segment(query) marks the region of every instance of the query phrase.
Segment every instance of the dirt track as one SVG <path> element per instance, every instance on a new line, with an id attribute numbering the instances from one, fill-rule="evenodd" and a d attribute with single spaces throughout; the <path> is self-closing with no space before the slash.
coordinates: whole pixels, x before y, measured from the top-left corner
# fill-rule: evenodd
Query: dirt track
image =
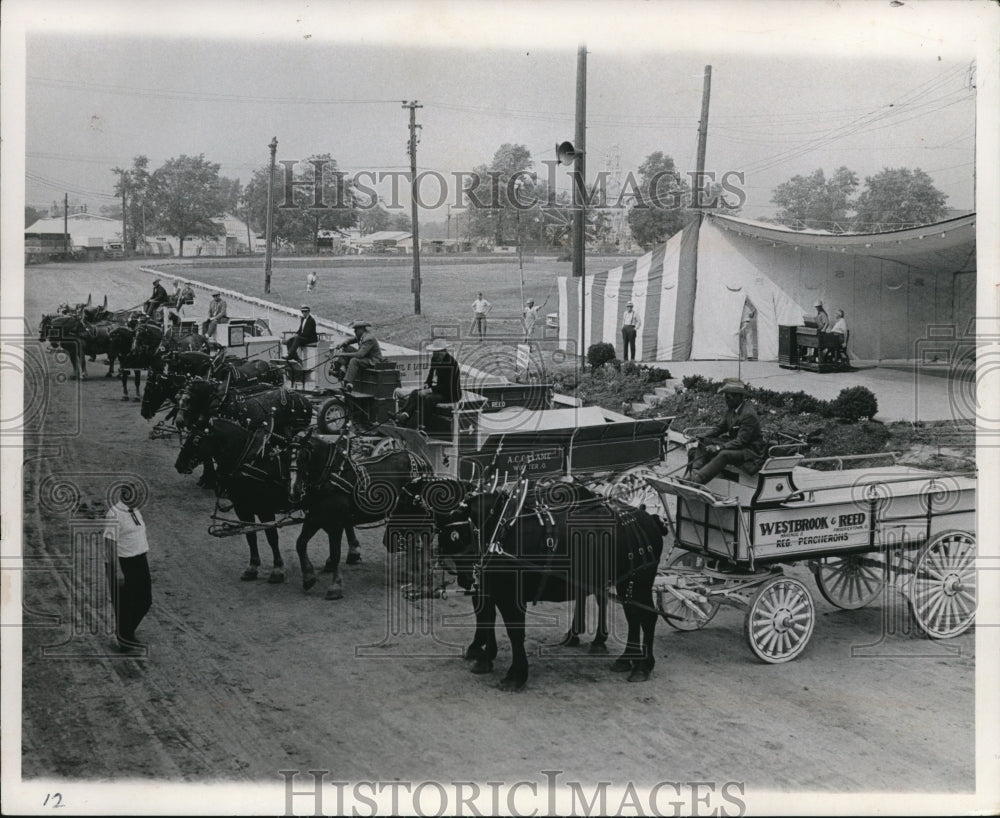
<path id="1" fill-rule="evenodd" d="M 744 782 L 748 809 L 763 810 L 761 792 L 962 792 L 974 790 L 974 636 L 936 644 L 902 631 L 879 636 L 892 616 L 902 630 L 913 630 L 900 597 L 891 591 L 863 611 L 839 611 L 815 594 L 818 622 L 804 655 L 784 666 L 756 662 L 742 637 L 743 612 L 725 608 L 703 631 L 681 635 L 660 622 L 653 678 L 632 686 L 581 649 L 543 648 L 566 630 L 565 608 L 547 603 L 529 611 L 529 649 L 549 654 L 532 657 L 532 677 L 524 693 L 502 694 L 495 685 L 510 656 L 504 638 L 495 676 L 473 677 L 458 653 L 471 633 L 470 603 L 461 594 L 416 606 L 404 601 L 388 578 L 380 528 L 361 532 L 364 563 L 346 569 L 344 600 L 324 601 L 324 582 L 304 595 L 294 547 L 295 527 L 281 530 L 289 580 L 283 586 L 238 581 L 248 553 L 243 538 L 216 539 L 206 533 L 214 497 L 174 470 L 176 441 L 152 439 L 135 403 L 120 402 L 120 387 L 93 364 L 87 382 L 57 381 L 70 367 L 41 352 L 47 361 L 45 435 L 25 451 L 25 557 L 68 557 L 71 541 L 67 510 L 39 503 L 39 490 L 54 473 L 88 492 L 101 492 L 121 473 L 139 474 L 150 487 L 145 513 L 150 531 L 155 604 L 138 632 L 152 645 L 148 659 L 116 657 L 106 634 L 84 633 L 71 644 L 99 658 L 56 659 L 39 655 L 42 646 L 62 642 L 71 634 L 71 601 L 80 592 L 69 570 L 25 571 L 26 625 L 40 614 L 61 614 L 63 625 L 25 629 L 23 661 L 23 774 L 26 778 L 216 780 L 281 784 L 280 770 L 331 770 L 338 780 L 545 782 L 544 770 L 562 770 L 561 780 L 647 785 L 662 781 Z M 112 275 L 80 264 L 91 288 L 136 304 L 148 291 L 148 278 L 118 267 Z M 64 267 L 31 270 L 26 283 L 28 317 L 54 305 Z M 326 556 L 321 534 L 309 548 L 314 562 Z M 418 633 L 397 632 L 391 624 L 402 616 Z M 815 589 L 806 570 L 792 572 Z M 261 809 L 283 810 L 281 798 Z M 64 435 L 77 426 L 77 394 L 80 435 Z"/>

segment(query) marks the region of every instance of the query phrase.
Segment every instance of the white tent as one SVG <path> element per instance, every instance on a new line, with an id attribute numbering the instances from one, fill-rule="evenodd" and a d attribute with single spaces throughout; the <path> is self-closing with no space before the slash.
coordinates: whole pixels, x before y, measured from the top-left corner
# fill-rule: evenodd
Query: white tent
<path id="1" fill-rule="evenodd" d="M 822 300 L 829 313 L 844 308 L 851 331 L 851 353 L 863 360 L 914 359 L 922 339 L 965 334 L 975 312 L 975 214 L 930 225 L 891 233 L 834 235 L 795 231 L 779 226 L 713 214 L 696 220 L 662 246 L 623 266 L 586 277 L 584 349 L 600 340 L 620 346 L 621 315 L 630 299 L 642 321 L 635 348 L 638 360 L 735 359 L 738 355 L 772 361 L 778 357 L 779 325 L 801 325 L 803 315 L 814 313 L 813 304 Z M 575 349 L 580 332 L 580 283 L 575 278 L 559 278 L 559 336 L 562 349 Z"/>

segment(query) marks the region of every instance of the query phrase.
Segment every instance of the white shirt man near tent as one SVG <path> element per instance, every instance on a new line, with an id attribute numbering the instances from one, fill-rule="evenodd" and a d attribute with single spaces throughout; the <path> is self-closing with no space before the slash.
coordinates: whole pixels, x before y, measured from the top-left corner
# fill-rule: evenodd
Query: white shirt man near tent
<path id="1" fill-rule="evenodd" d="M 641 325 L 641 321 L 638 315 L 635 311 L 633 302 L 628 301 L 622 320 L 623 356 L 623 360 L 635 360 L 636 350 L 636 344 L 635 344 L 637 332 Z"/>

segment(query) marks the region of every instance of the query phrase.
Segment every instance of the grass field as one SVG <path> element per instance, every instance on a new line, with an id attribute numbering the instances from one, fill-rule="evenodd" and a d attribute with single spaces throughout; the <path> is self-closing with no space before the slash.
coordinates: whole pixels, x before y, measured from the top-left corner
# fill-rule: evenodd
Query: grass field
<path id="1" fill-rule="evenodd" d="M 411 288 L 412 260 L 359 259 L 353 264 L 342 258 L 327 261 L 322 259 L 274 260 L 269 300 L 295 307 L 308 302 L 317 316 L 347 323 L 358 318 L 369 319 L 379 340 L 415 347 L 438 333 L 435 328 L 460 326 L 462 339 L 469 337 L 472 314 L 471 305 L 480 290 L 493 306 L 488 332 L 521 333 L 520 273 L 517 256 L 501 259 L 470 259 L 464 263 L 421 259 L 421 315 L 415 315 Z M 253 262 L 223 261 L 169 262 L 160 269 L 264 298 L 263 258 Z M 571 264 L 542 257 L 524 260 L 524 296 L 540 304 L 540 323 L 546 313 L 558 311 L 557 276 L 571 276 Z M 587 258 L 587 274 L 597 274 L 622 263 L 622 259 L 611 257 Z M 304 281 L 309 270 L 318 271 L 317 290 L 307 295 Z"/>

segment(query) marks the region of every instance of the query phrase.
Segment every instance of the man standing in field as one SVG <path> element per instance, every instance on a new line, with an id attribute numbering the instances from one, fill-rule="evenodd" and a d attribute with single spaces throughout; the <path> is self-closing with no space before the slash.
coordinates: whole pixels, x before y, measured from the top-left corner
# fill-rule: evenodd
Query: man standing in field
<path id="1" fill-rule="evenodd" d="M 472 305 L 474 315 L 472 328 L 473 332 L 477 333 L 481 342 L 484 338 L 486 329 L 486 318 L 492 307 L 491 303 L 485 299 L 482 292 L 479 292 L 477 298 Z"/>

